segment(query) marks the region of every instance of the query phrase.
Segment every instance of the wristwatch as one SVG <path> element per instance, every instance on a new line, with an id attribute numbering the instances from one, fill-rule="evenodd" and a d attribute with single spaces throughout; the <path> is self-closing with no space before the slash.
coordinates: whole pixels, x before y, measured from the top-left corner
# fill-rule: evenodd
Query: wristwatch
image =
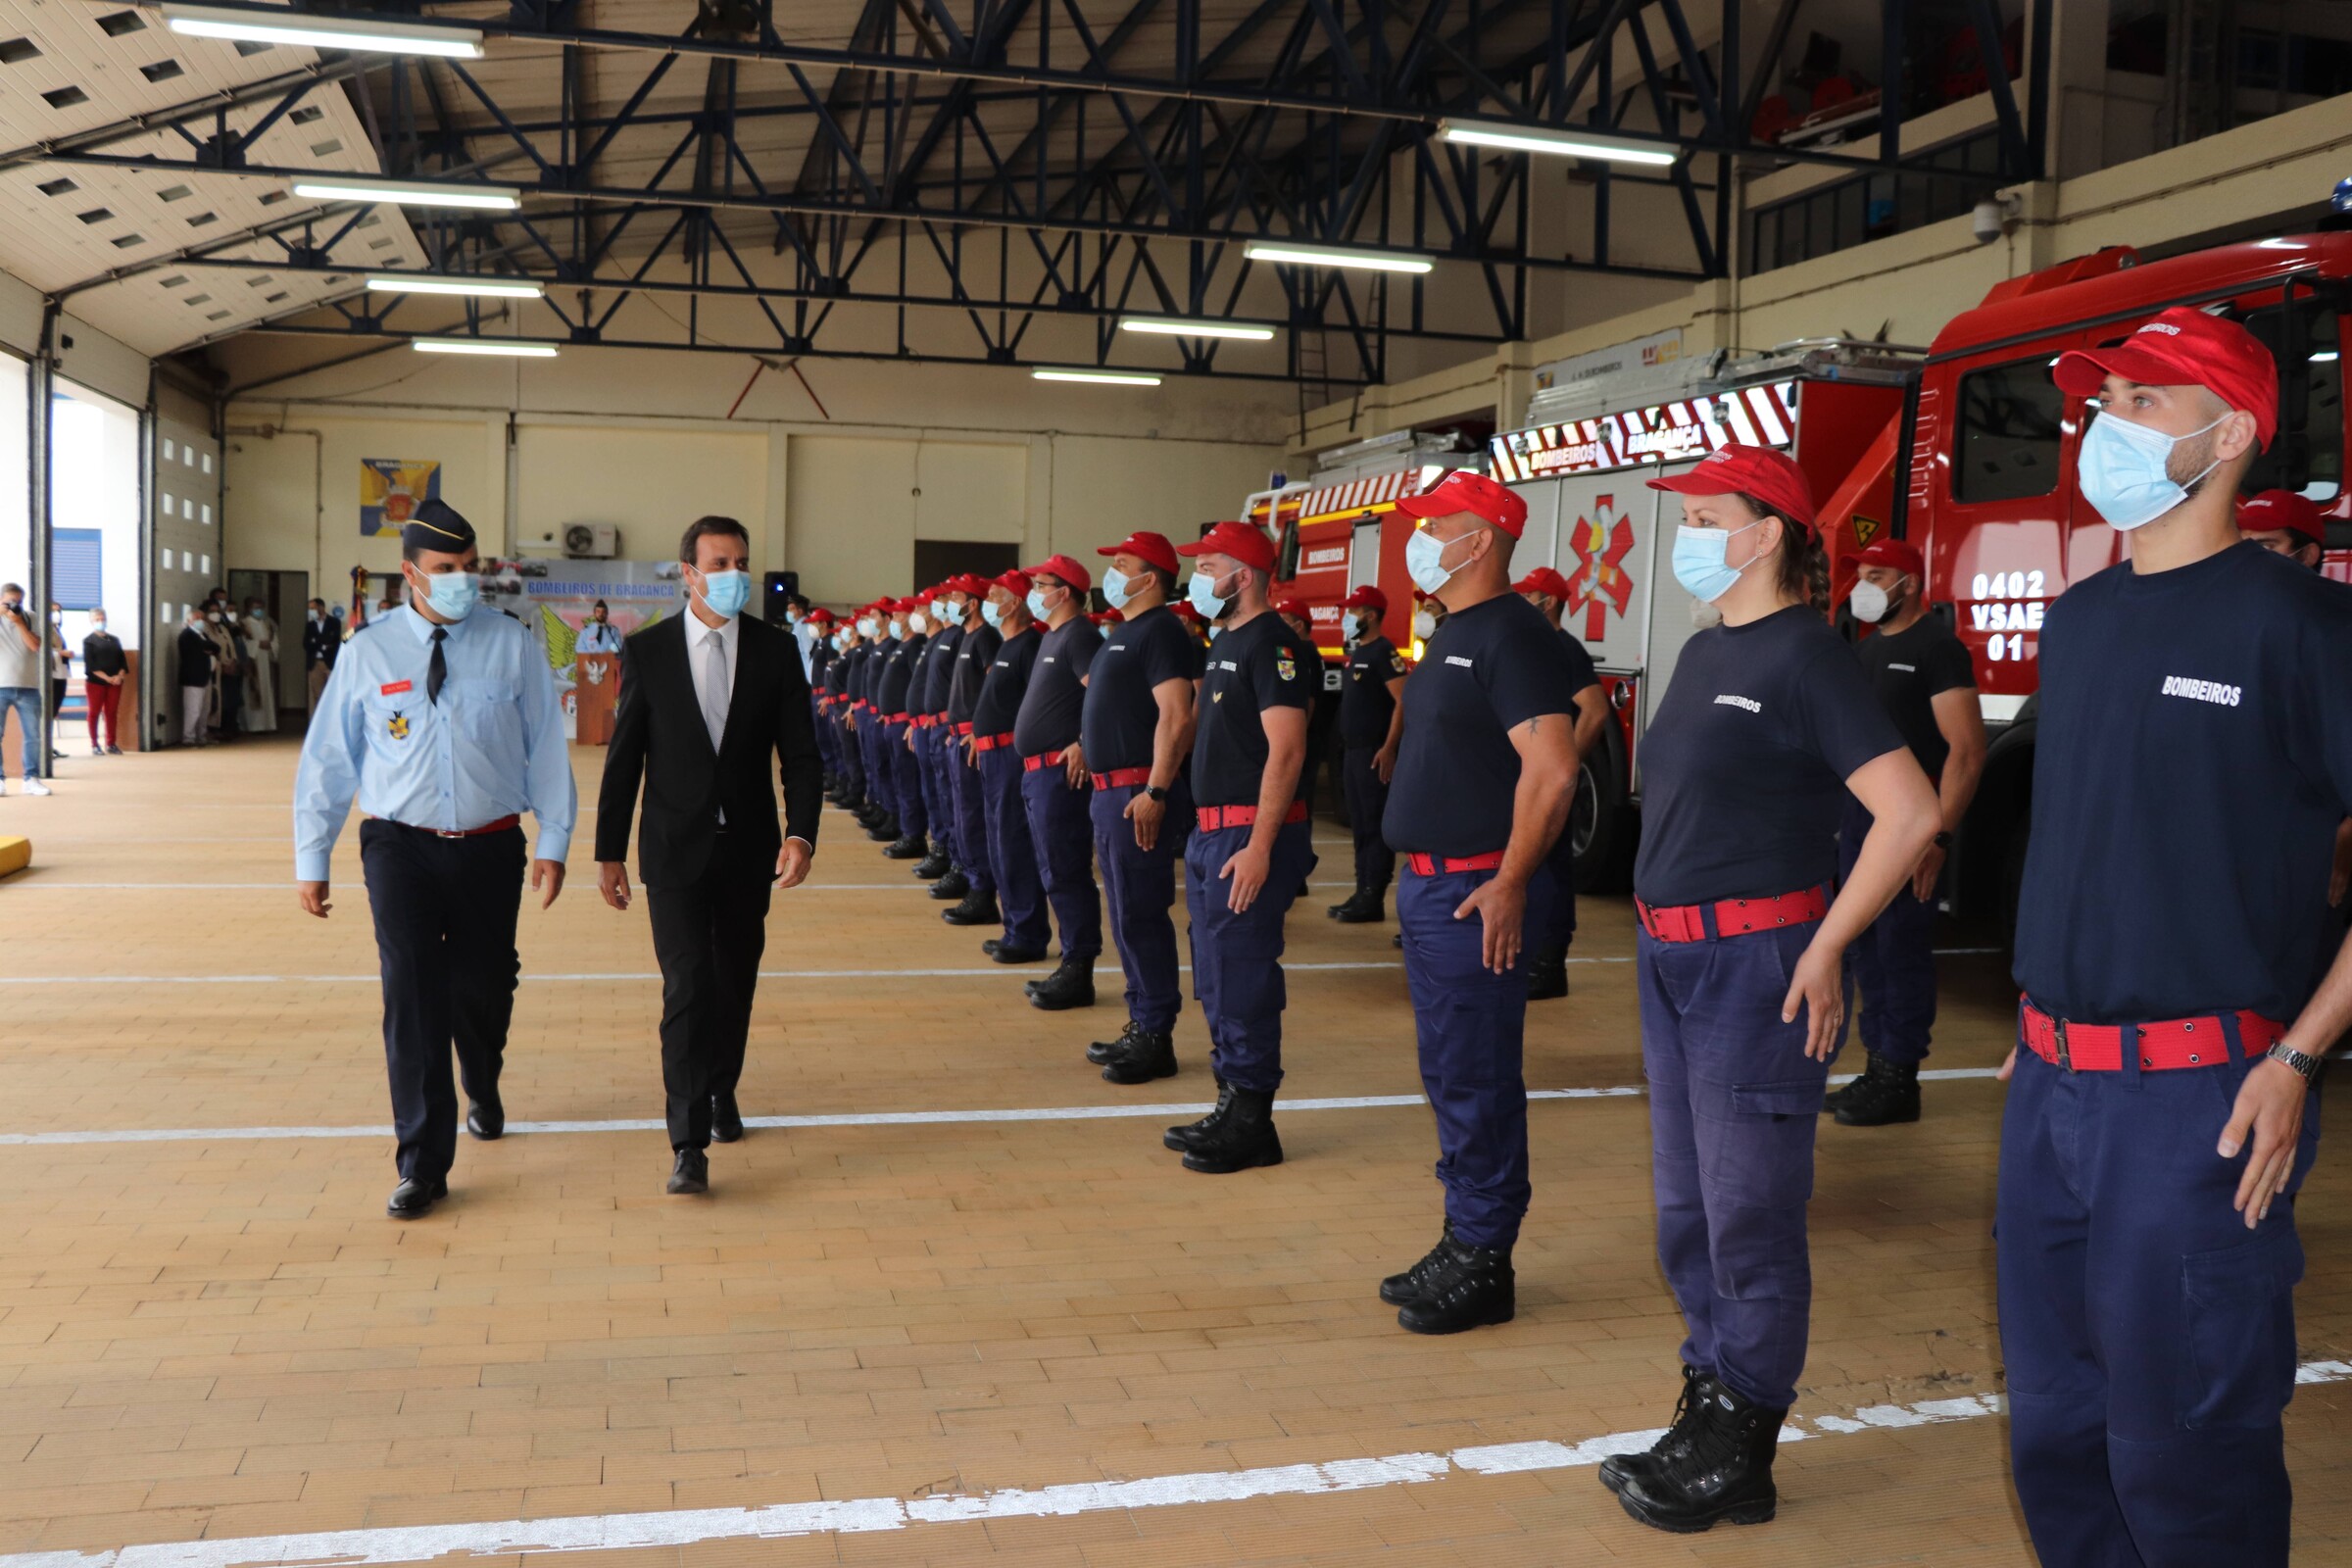
<path id="1" fill-rule="evenodd" d="M 1148 784 L 1145 792 L 1150 799 L 1156 803 L 1165 803 L 1169 793 L 1166 787 Z"/>
<path id="2" fill-rule="evenodd" d="M 2283 1039 L 2272 1046 L 2266 1058 L 2278 1061 L 2291 1068 L 2309 1084 L 2315 1080 L 2324 1063 L 2324 1058 L 2310 1055 L 2287 1045 Z"/>

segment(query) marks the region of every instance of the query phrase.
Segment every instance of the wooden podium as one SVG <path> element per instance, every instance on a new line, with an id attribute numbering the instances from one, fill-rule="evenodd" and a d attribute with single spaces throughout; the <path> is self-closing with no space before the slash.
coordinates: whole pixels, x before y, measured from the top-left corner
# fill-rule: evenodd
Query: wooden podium
<path id="1" fill-rule="evenodd" d="M 620 669 L 619 655 L 601 653 L 575 654 L 575 682 L 573 692 L 575 718 L 574 740 L 581 745 L 608 745 L 613 729 Z"/>

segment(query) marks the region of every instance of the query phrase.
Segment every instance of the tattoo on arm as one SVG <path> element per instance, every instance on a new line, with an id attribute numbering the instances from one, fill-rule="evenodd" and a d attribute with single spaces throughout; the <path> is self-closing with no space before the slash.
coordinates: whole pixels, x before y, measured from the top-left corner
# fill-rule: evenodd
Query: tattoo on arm
<path id="1" fill-rule="evenodd" d="M 1526 721 L 1526 727 L 1532 737 L 1538 733 L 1540 727 L 1541 715 L 1535 715 Z"/>

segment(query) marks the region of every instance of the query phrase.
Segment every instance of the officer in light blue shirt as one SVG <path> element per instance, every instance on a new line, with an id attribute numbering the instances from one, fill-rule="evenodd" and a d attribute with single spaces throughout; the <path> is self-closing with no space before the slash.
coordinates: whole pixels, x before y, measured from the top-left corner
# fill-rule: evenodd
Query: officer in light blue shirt
<path id="1" fill-rule="evenodd" d="M 581 627 L 575 641 L 575 654 L 617 654 L 622 651 L 621 636 L 609 620 L 609 607 L 600 599 L 593 604 L 590 617 Z"/>
<path id="2" fill-rule="evenodd" d="M 454 509 L 434 499 L 404 528 L 402 572 L 411 600 L 353 638 L 336 662 L 303 744 L 293 802 L 298 901 L 311 915 L 327 916 L 331 848 L 355 799 L 362 812 L 361 860 L 374 920 L 382 976 L 383 1029 L 401 1176 L 386 1208 L 392 1218 L 416 1219 L 446 1195 L 458 1125 L 452 1048 L 470 1105 L 465 1124 L 477 1139 L 497 1139 L 506 1124 L 498 1084 L 519 967 L 514 941 L 526 855 L 518 815 L 527 808 L 539 821 L 528 884 L 549 907 L 561 891 L 577 802 L 553 673 L 545 655 L 518 620 L 477 607 L 479 562 L 472 528 Z"/>

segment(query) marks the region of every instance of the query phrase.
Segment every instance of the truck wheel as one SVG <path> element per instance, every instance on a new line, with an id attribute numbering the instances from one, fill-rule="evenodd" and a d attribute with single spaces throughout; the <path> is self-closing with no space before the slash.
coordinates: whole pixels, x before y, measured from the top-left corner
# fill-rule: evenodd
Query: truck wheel
<path id="1" fill-rule="evenodd" d="M 1630 799 L 1628 759 L 1621 733 L 1613 720 L 1604 726 L 1594 754 L 1581 760 L 1566 831 L 1574 848 L 1576 888 L 1579 893 L 1617 893 L 1629 888 L 1638 832 L 1638 814 Z"/>

